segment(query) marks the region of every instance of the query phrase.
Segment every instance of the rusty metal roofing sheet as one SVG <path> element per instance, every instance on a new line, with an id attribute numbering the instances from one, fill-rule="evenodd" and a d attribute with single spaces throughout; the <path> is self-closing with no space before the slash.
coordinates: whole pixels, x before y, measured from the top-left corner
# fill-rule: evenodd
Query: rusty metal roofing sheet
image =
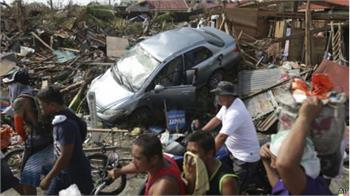
<path id="1" fill-rule="evenodd" d="M 245 70 L 240 72 L 238 77 L 239 81 L 239 89 L 240 95 L 246 95 L 274 85 L 275 84 L 281 81 L 281 70 L 277 68 L 273 69 L 255 70 Z"/>
<path id="2" fill-rule="evenodd" d="M 331 4 L 340 6 L 349 7 L 349 0 L 324 0 L 320 2 L 325 2 Z"/>
<path id="3" fill-rule="evenodd" d="M 349 97 L 349 67 L 344 66 L 328 60 L 323 60 L 316 70 L 315 73 L 327 73 L 329 76 L 334 85 L 334 90 L 338 91 L 339 92 L 345 92 L 348 97 Z"/>
<path id="4" fill-rule="evenodd" d="M 151 10 L 186 10 L 189 8 L 186 3 L 185 0 L 174 0 L 168 1 L 152 0 L 148 0 L 147 3 L 148 3 Z"/>

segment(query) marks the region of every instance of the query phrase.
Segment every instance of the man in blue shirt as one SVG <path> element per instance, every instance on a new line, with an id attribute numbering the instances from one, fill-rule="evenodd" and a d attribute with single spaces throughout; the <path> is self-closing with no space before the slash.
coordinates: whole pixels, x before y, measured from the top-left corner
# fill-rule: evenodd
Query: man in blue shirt
<path id="1" fill-rule="evenodd" d="M 82 149 L 82 143 L 86 133 L 86 124 L 81 121 L 78 117 L 64 105 L 63 97 L 59 91 L 59 90 L 52 87 L 49 87 L 41 91 L 38 95 L 43 112 L 49 115 L 55 115 L 52 123 L 53 127 L 54 147 L 54 151 L 56 162 L 51 170 L 40 183 L 40 187 L 44 190 L 47 190 L 47 195 L 57 195 L 59 191 L 68 187 L 73 184 L 76 184 L 82 194 L 90 194 L 93 188 L 93 185 L 91 177 L 91 170 L 88 159 L 86 157 Z"/>

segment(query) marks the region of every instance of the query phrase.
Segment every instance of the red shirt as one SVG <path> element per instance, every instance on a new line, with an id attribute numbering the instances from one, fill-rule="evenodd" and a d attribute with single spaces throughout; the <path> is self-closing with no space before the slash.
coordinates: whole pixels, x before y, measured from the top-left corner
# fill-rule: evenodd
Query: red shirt
<path id="1" fill-rule="evenodd" d="M 155 182 L 155 181 L 164 176 L 171 176 L 175 178 L 177 182 L 178 187 L 180 192 L 179 193 L 180 195 L 184 195 L 186 194 L 186 190 L 185 185 L 181 178 L 181 173 L 176 163 L 173 159 L 166 155 L 165 155 L 162 157 L 171 165 L 169 165 L 158 170 L 156 174 L 153 176 L 148 175 L 144 195 L 150 195 L 149 192 L 150 189 Z"/>

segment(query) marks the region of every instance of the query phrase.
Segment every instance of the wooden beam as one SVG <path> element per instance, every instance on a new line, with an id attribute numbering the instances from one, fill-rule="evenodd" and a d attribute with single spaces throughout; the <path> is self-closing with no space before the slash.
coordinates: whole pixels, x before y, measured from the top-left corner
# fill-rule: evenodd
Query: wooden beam
<path id="1" fill-rule="evenodd" d="M 295 13 L 291 12 L 285 12 L 281 13 L 270 11 L 265 11 L 259 10 L 258 13 L 258 17 L 263 17 L 282 18 L 287 18 L 298 19 L 296 18 L 302 19 L 305 17 L 304 13 L 298 12 Z M 321 13 L 312 13 L 312 15 L 311 15 L 314 20 L 348 20 L 349 18 L 349 14 L 345 12 L 333 13 L 327 13 L 323 12 Z"/>
<path id="2" fill-rule="evenodd" d="M 287 36 L 279 38 L 275 38 L 272 42 L 281 42 L 292 39 L 297 39 L 305 36 L 305 32 L 298 32 L 300 33 L 295 33 L 289 36 Z M 310 30 L 310 34 L 314 34 L 320 32 L 325 32 L 330 30 L 331 28 L 328 24 L 327 26 L 319 28 L 317 28 Z M 349 26 L 349 23 L 347 22 L 343 24 L 341 25 L 343 26 Z M 245 33 L 244 35 L 246 35 Z"/>
<path id="3" fill-rule="evenodd" d="M 304 42 L 306 51 L 305 52 L 305 62 L 306 66 L 310 66 L 312 65 L 311 58 L 311 36 L 310 32 L 311 22 L 310 5 L 310 0 L 307 0 L 307 2 L 305 14 L 305 37 Z"/>

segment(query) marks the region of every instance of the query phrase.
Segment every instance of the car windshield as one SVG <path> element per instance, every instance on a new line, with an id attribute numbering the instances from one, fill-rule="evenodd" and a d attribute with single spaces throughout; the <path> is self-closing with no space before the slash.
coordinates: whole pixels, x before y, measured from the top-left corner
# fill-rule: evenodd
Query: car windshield
<path id="1" fill-rule="evenodd" d="M 118 83 L 126 87 L 130 90 L 134 92 L 140 89 L 147 78 L 160 63 L 138 45 L 137 45 L 131 49 L 113 66 L 113 70 L 117 78 Z"/>

